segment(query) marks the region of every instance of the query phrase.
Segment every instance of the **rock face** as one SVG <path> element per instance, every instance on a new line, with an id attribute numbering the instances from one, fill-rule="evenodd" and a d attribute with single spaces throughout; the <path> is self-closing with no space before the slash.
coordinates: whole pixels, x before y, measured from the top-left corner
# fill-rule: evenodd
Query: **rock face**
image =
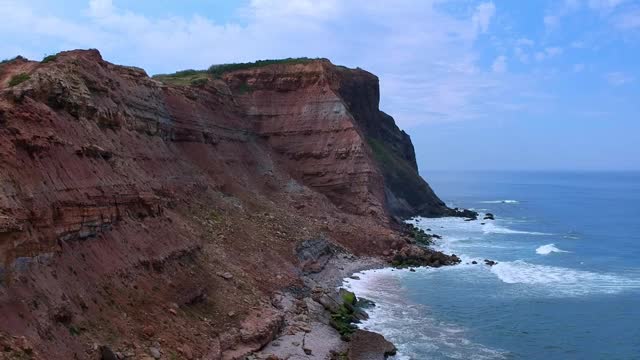
<path id="1" fill-rule="evenodd" d="M 279 290 L 300 288 L 302 267 L 322 266 L 330 242 L 356 254 L 379 254 L 404 240 L 394 228 L 390 215 L 442 215 L 450 212 L 418 175 L 411 142 L 378 107 L 378 78 L 364 71 L 345 69 L 323 60 L 236 71 L 194 86 L 171 86 L 148 77 L 142 69 L 109 64 L 96 50 L 63 52 L 44 64 L 20 58 L 0 66 L 0 335 L 24 336 L 33 346 L 33 353 L 46 353 L 49 359 L 100 358 L 100 348 L 141 358 L 161 338 L 163 354 L 179 353 L 185 343 L 194 358 L 231 359 L 263 347 L 279 330 L 282 316 L 269 299 Z M 319 242 L 303 243 L 309 239 L 323 239 Z M 15 84 L 16 74 L 24 81 Z"/>
<path id="2" fill-rule="evenodd" d="M 394 345 L 388 341 L 380 334 L 362 330 L 357 330 L 354 334 L 352 338 L 348 355 L 348 360 L 383 360 L 392 355 L 395 355 L 396 349 Z"/>
<path id="3" fill-rule="evenodd" d="M 378 77 L 361 69 L 350 69 L 333 65 L 327 59 L 308 63 L 292 65 L 275 65 L 229 73 L 224 78 L 238 101 L 255 124 L 257 133 L 268 141 L 275 151 L 287 158 L 289 171 L 298 180 L 324 194 L 342 209 L 355 213 L 376 215 L 387 213 L 404 216 L 418 215 L 437 216 L 446 214 L 450 211 L 418 174 L 413 145 L 408 135 L 397 127 L 392 117 L 380 111 L 378 107 L 380 97 Z"/>

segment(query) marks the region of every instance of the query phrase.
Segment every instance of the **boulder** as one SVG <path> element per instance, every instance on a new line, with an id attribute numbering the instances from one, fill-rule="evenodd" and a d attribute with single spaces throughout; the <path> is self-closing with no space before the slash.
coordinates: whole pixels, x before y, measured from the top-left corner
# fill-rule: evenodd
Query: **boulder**
<path id="1" fill-rule="evenodd" d="M 411 246 L 405 248 L 401 251 L 393 258 L 392 265 L 397 268 L 406 268 L 426 266 L 437 267 L 445 265 L 454 265 L 460 263 L 460 259 L 454 254 L 448 255 L 441 252 L 415 246 Z"/>
<path id="2" fill-rule="evenodd" d="M 348 357 L 349 360 L 383 360 L 390 356 L 395 355 L 396 351 L 396 347 L 392 343 L 388 341 L 380 334 L 363 330 L 356 330 L 352 336 L 349 344 Z"/>
<path id="3" fill-rule="evenodd" d="M 227 272 L 218 272 L 217 275 L 227 280 L 229 280 L 233 278 L 233 275 L 231 273 Z"/>
<path id="4" fill-rule="evenodd" d="M 100 352 L 100 359 L 103 360 L 118 360 L 118 358 L 111 348 L 107 346 L 100 346 L 99 350 Z"/>
<path id="5" fill-rule="evenodd" d="M 161 352 L 157 347 L 153 347 L 153 346 L 149 348 L 149 354 L 155 359 L 160 359 L 161 357 Z"/>

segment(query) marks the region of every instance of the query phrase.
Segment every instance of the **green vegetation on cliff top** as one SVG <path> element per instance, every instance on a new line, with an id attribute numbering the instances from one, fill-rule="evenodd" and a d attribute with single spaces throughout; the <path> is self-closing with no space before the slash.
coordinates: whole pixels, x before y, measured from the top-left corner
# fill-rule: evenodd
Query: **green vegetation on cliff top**
<path id="1" fill-rule="evenodd" d="M 54 61 L 57 59 L 57 54 L 55 54 L 51 55 L 45 56 L 41 62 L 42 63 L 46 63 Z"/>
<path id="2" fill-rule="evenodd" d="M 158 74 L 153 76 L 153 78 L 162 82 L 174 85 L 195 85 L 193 86 L 203 85 L 209 78 L 221 78 L 223 74 L 228 72 L 262 67 L 277 64 L 304 64 L 321 58 L 312 58 L 302 57 L 300 58 L 294 58 L 259 60 L 254 62 L 221 64 L 211 66 L 206 70 L 195 70 L 191 69 L 179 71 L 171 74 Z"/>

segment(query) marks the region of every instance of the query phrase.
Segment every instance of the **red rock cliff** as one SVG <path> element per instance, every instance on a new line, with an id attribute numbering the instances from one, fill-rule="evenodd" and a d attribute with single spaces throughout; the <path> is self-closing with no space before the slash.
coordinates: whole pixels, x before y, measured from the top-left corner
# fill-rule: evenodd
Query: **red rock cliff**
<path id="1" fill-rule="evenodd" d="M 379 255 L 400 248 L 405 241 L 393 230 L 389 214 L 442 214 L 447 210 L 417 173 L 412 145 L 407 135 L 396 128 L 392 118 L 378 110 L 378 78 L 364 71 L 339 68 L 324 60 L 236 71 L 195 86 L 171 86 L 150 78 L 140 69 L 109 64 L 95 50 L 62 52 L 52 61 L 41 63 L 19 59 L 0 65 L 0 340 L 9 349 L 48 359 L 96 358 L 98 343 L 138 353 L 140 344 L 161 339 L 163 347 L 209 359 L 232 358 L 261 347 L 279 329 L 282 319 L 269 300 L 278 290 L 300 286 L 301 261 L 294 249 L 305 239 L 324 239 L 357 254 Z"/>
<path id="2" fill-rule="evenodd" d="M 257 133 L 266 138 L 274 149 L 288 158 L 290 171 L 303 182 L 323 193 L 343 209 L 358 213 L 378 213 L 382 211 L 395 215 L 408 216 L 418 215 L 441 216 L 451 212 L 419 175 L 413 147 L 409 136 L 397 127 L 392 117 L 379 110 L 379 85 L 377 76 L 360 69 L 350 69 L 333 65 L 327 60 L 318 60 L 308 63 L 293 65 L 274 65 L 229 73 L 224 78 L 248 116 L 255 121 Z"/>

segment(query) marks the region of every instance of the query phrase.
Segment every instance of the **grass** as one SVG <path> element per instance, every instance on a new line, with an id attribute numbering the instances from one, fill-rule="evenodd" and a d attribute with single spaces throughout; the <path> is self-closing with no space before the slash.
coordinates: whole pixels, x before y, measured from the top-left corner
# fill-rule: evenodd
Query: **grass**
<path id="1" fill-rule="evenodd" d="M 193 79 L 190 82 L 192 86 L 200 87 L 204 86 L 208 83 L 209 79 L 205 77 L 197 77 Z"/>
<path id="2" fill-rule="evenodd" d="M 12 87 L 17 85 L 21 83 L 30 79 L 30 76 L 26 73 L 21 73 L 13 76 L 10 80 L 8 84 L 9 87 Z"/>
<path id="3" fill-rule="evenodd" d="M 15 60 L 19 58 L 21 56 L 16 56 L 16 57 L 9 59 L 5 59 L 1 61 L 0 60 L 0 65 L 7 63 L 8 63 Z"/>
<path id="4" fill-rule="evenodd" d="M 172 74 L 162 74 L 154 75 L 153 78 L 164 83 L 173 85 L 190 86 L 202 86 L 208 82 L 209 76 L 206 71 L 202 70 L 196 70 L 191 69 L 187 70 L 179 71 Z"/>
<path id="5" fill-rule="evenodd" d="M 187 86 L 203 86 L 211 78 L 221 78 L 223 74 L 233 71 L 262 67 L 277 64 L 304 64 L 320 58 L 310 58 L 302 57 L 300 58 L 293 58 L 266 60 L 259 60 L 254 62 L 222 64 L 214 65 L 210 66 L 208 70 L 197 70 L 191 69 L 179 71 L 171 74 L 162 74 L 154 75 L 153 78 L 167 84 Z M 251 88 L 247 84 L 239 90 L 244 94 L 251 91 Z"/>
<path id="6" fill-rule="evenodd" d="M 356 303 L 356 298 L 354 293 L 350 292 L 345 292 L 342 297 L 344 302 L 348 304 L 352 304 L 352 305 Z"/>
<path id="7" fill-rule="evenodd" d="M 350 336 L 357 328 L 353 323 L 354 321 L 353 316 L 353 312 L 348 309 L 345 305 L 341 305 L 338 311 L 332 314 L 331 315 L 331 325 L 339 332 L 341 336 Z"/>
<path id="8" fill-rule="evenodd" d="M 361 312 L 363 308 L 373 306 L 373 302 L 366 300 L 362 301 L 356 298 L 354 293 L 346 291 L 342 295 L 342 303 L 336 312 L 332 312 L 331 317 L 330 325 L 336 329 L 345 340 L 348 340 L 351 335 L 358 328 L 354 323 L 359 322 L 356 312 Z"/>
<path id="9" fill-rule="evenodd" d="M 265 60 L 259 60 L 254 62 L 240 63 L 236 63 L 213 65 L 206 71 L 214 77 L 219 78 L 225 73 L 233 71 L 248 69 L 253 68 L 257 68 L 267 66 L 275 64 L 302 64 L 310 62 L 320 58 L 313 58 L 302 57 L 298 58 L 273 59 Z"/>
<path id="10" fill-rule="evenodd" d="M 55 55 L 51 55 L 45 56 L 41 62 L 42 63 L 46 63 L 55 61 L 57 58 L 57 54 L 53 54 Z"/>

